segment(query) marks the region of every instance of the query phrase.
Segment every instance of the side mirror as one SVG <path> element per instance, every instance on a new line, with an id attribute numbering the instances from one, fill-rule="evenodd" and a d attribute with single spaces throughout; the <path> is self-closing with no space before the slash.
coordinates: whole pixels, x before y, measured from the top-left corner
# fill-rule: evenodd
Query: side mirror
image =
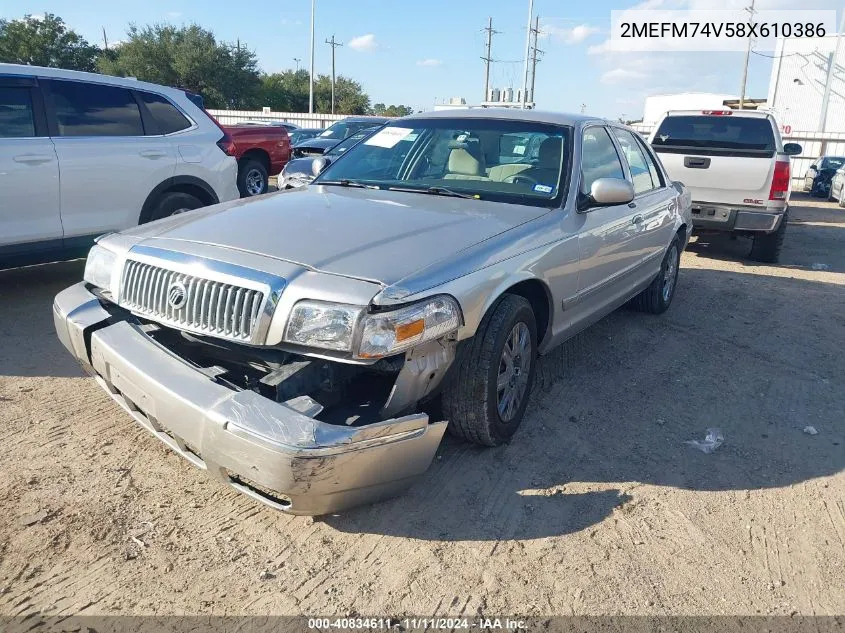
<path id="1" fill-rule="evenodd" d="M 802 151 L 802 146 L 797 143 L 786 143 L 783 150 L 785 154 L 792 156 L 799 155 Z"/>
<path id="2" fill-rule="evenodd" d="M 319 176 L 328 166 L 331 162 L 330 158 L 324 157 L 318 157 L 313 160 L 311 166 L 311 170 L 314 177 Z"/>
<path id="3" fill-rule="evenodd" d="M 634 199 L 635 193 L 632 184 L 626 180 L 615 178 L 599 178 L 592 183 L 589 199 L 590 206 L 604 206 L 629 203 Z"/>

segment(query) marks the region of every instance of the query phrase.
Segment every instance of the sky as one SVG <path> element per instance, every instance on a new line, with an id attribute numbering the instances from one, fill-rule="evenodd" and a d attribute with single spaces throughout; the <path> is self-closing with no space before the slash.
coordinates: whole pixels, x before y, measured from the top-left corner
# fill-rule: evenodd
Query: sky
<path id="1" fill-rule="evenodd" d="M 491 87 L 521 87 L 529 0 L 489 0 L 485 3 L 462 0 L 427 0 L 415 3 L 377 0 L 316 0 L 315 39 L 315 73 L 331 73 L 331 47 L 324 42 L 333 35 L 343 46 L 336 49 L 337 72 L 360 82 L 374 103 L 405 104 L 424 111 L 451 97 L 464 97 L 469 104 L 482 100 L 484 89 L 484 61 L 487 19 L 492 16 L 495 31 L 492 50 Z M 583 111 L 600 117 L 640 119 L 645 96 L 681 92 L 712 92 L 739 95 L 744 53 L 620 53 L 607 51 L 603 45 L 609 34 L 611 10 L 638 8 L 732 8 L 748 4 L 748 0 L 534 0 L 534 11 L 540 17 L 542 61 L 538 64 L 535 97 L 539 109 L 573 112 Z M 256 51 L 262 71 L 273 72 L 296 67 L 295 57 L 304 69 L 309 65 L 311 1 L 287 0 L 249 4 L 219 0 L 150 0 L 124 3 L 106 0 L 0 0 L 0 18 L 13 19 L 28 14 L 55 13 L 90 41 L 101 43 L 103 27 L 110 42 L 122 40 L 130 23 L 140 26 L 156 23 L 197 24 L 214 32 L 218 39 L 240 43 Z M 749 63 L 747 97 L 766 98 L 772 58 L 753 54 Z M 798 9 L 836 9 L 836 0 L 756 0 L 757 8 Z"/>

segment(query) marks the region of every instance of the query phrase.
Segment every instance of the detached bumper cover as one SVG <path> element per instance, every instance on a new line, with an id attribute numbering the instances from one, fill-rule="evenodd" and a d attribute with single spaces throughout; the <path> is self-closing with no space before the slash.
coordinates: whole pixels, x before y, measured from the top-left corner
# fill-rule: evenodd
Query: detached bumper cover
<path id="1" fill-rule="evenodd" d="M 54 320 L 59 339 L 113 399 L 143 427 L 197 467 L 230 486 L 270 506 L 288 513 L 314 515 L 330 513 L 394 495 L 409 486 L 428 468 L 446 427 L 446 422 L 429 424 L 427 415 L 417 414 L 356 428 L 328 425 L 250 391 L 235 391 L 216 382 L 151 339 L 135 325 L 124 321 L 115 322 L 82 283 L 62 291 L 54 300 Z"/>

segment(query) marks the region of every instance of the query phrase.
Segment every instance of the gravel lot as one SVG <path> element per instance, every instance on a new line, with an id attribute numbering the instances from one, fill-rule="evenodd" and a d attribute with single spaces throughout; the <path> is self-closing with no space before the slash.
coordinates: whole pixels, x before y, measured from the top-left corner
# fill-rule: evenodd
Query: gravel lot
<path id="1" fill-rule="evenodd" d="M 55 338 L 50 307 L 54 293 L 82 277 L 81 261 L 0 273 L 0 614 L 194 614 L 467 614 L 842 614 L 845 602 L 845 210 L 795 194 L 782 265 L 761 267 L 745 260 L 746 241 L 695 242 L 683 256 L 680 286 L 671 310 L 660 318 L 619 310 L 544 362 L 544 384 L 535 394 L 525 424 L 511 445 L 482 450 L 447 437 L 427 475 L 404 497 L 321 520 L 278 514 L 208 479 L 140 429 L 81 372 Z M 719 426 L 726 441 L 714 454 L 703 454 L 684 444 Z"/>

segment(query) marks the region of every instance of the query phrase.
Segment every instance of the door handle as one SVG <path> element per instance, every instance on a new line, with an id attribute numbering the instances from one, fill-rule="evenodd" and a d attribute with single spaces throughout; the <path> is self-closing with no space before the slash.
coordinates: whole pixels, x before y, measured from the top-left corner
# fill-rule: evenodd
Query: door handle
<path id="1" fill-rule="evenodd" d="M 54 156 L 43 154 L 26 154 L 24 155 L 19 155 L 14 157 L 13 160 L 18 163 L 31 164 L 38 164 L 50 162 L 54 159 Z"/>
<path id="2" fill-rule="evenodd" d="M 633 217 L 632 222 L 634 224 L 640 224 L 643 222 L 643 218 L 644 219 L 642 215 L 637 215 Z"/>
<path id="3" fill-rule="evenodd" d="M 159 150 L 145 150 L 140 152 L 139 151 L 140 156 L 145 158 L 154 159 L 162 158 L 166 156 L 166 152 Z"/>

